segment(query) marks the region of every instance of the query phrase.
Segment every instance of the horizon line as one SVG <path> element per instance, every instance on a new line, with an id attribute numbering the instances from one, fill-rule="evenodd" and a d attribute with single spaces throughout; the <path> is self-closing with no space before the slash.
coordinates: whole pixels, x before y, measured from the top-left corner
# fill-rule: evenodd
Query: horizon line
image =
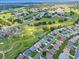
<path id="1" fill-rule="evenodd" d="M 0 2 L 1 3 L 59 3 L 70 2 L 79 2 L 79 1 L 69 1 L 57 2 L 44 2 L 41 1 L 37 2 Z"/>

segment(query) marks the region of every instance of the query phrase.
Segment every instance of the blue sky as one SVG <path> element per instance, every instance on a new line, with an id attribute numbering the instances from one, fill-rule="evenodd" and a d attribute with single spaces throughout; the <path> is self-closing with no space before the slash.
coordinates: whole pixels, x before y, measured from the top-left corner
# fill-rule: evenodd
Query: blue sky
<path id="1" fill-rule="evenodd" d="M 64 2 L 71 1 L 79 1 L 79 0 L 0 0 L 0 2 L 63 2 L 66 1 Z"/>

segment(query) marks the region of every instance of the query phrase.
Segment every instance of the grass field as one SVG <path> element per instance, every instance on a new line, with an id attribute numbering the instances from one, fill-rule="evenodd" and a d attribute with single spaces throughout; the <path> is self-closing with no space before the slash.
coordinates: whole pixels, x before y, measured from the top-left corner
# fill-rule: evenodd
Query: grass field
<path id="1" fill-rule="evenodd" d="M 7 53 L 6 54 L 7 59 L 14 59 L 18 54 L 18 53 L 22 52 L 26 49 L 30 47 L 44 36 L 47 32 L 44 32 L 44 30 L 40 28 L 36 27 L 23 26 L 25 27 L 22 29 L 24 29 L 22 33 L 20 33 L 22 34 L 18 36 L 14 36 L 12 40 L 12 43 L 13 49 Z"/>
<path id="2" fill-rule="evenodd" d="M 31 22 L 28 24 L 24 24 L 25 25 L 21 26 L 22 31 L 19 35 L 15 35 L 11 38 L 4 37 L 2 40 L 0 38 L 0 51 L 4 51 L 5 53 L 5 59 L 15 59 L 15 56 L 16 58 L 19 54 L 20 53 L 34 45 L 37 41 L 41 40 L 45 35 L 52 31 L 51 29 L 50 31 L 51 27 L 55 29 L 54 30 L 58 28 L 60 28 L 66 26 L 73 25 L 75 22 L 79 17 L 79 10 L 77 9 L 65 9 L 64 12 L 65 12 L 64 16 L 58 16 L 58 15 L 54 17 L 47 17 L 49 18 L 42 17 L 41 19 L 37 20 L 36 19 Z M 28 11 L 32 10 L 31 8 L 21 7 L 23 8 L 18 8 L 7 10 L 9 12 L 5 13 L 0 13 L 0 25 L 5 25 L 3 26 L 8 25 L 6 26 L 16 25 L 16 28 L 19 24 L 20 25 L 23 23 L 20 23 L 16 20 L 18 20 L 16 16 L 16 14 L 14 17 L 13 12 L 15 15 L 18 10 L 19 13 L 24 11 L 24 12 L 26 11 L 29 13 L 21 17 L 25 18 L 23 20 L 23 21 L 28 20 L 32 17 L 40 13 L 41 12 L 35 13 L 37 12 L 30 12 Z M 69 40 L 69 39 L 65 41 L 54 56 L 54 59 L 58 59 L 60 52 L 61 54 L 64 48 L 67 44 L 67 43 Z M 44 22 L 45 23 L 46 21 L 46 24 L 42 24 L 38 26 L 33 26 L 35 25 L 31 26 L 29 24 L 37 24 L 40 22 L 40 23 Z M 70 49 L 72 50 L 70 52 L 73 56 L 75 51 L 74 50 L 74 49 Z M 62 21 L 66 18 L 64 17 L 70 17 L 66 19 L 68 20 L 66 21 Z M 74 12 L 73 15 L 70 15 L 70 11 Z M 3 57 L 1 53 L 0 55 L 0 59 L 3 59 L 1 58 Z M 45 51 L 42 56 L 45 57 L 44 54 L 45 56 Z M 34 52 L 33 57 L 36 53 L 38 52 Z M 75 45 L 79 45 L 77 43 L 73 44 Z M 56 36 L 59 40 L 60 38 Z M 50 45 L 49 50 L 51 47 Z M 54 35 L 53 37 L 55 37 Z M 25 59 L 27 59 L 26 57 Z M 73 19 L 70 19 L 71 18 Z M 52 24 L 49 24 L 50 23 Z"/>
<path id="3" fill-rule="evenodd" d="M 2 59 L 2 54 L 0 54 L 0 59 Z"/>
<path id="4" fill-rule="evenodd" d="M 51 22 L 55 21 L 55 24 L 49 24 L 51 25 L 46 24 L 48 25 L 34 26 L 24 25 L 20 28 L 22 28 L 22 32 L 18 35 L 13 36 L 13 38 L 11 39 L 4 38 L 3 43 L 4 41 L 4 45 L 2 46 L 2 50 L 4 47 L 5 52 L 8 48 L 9 51 L 5 53 L 5 55 L 6 59 L 14 59 L 19 53 L 25 51 L 23 50 L 27 49 L 33 45 L 43 37 L 48 33 L 50 32 L 50 26 L 51 27 L 56 28 L 57 29 L 59 25 L 61 27 L 70 25 L 74 24 L 75 21 L 69 21 L 61 22 L 61 23 L 57 21 L 57 18 L 55 18 L 56 20 L 49 18 L 42 18 L 42 19 L 38 21 L 35 20 L 31 23 L 44 22 L 42 21 L 49 22 L 50 21 Z M 47 31 L 42 28 L 45 26 L 48 28 L 49 28 Z M 29 17 L 29 16 L 28 15 L 28 17 Z M 10 49 L 12 50 L 9 50 Z"/>
<path id="5" fill-rule="evenodd" d="M 21 52 L 24 51 L 26 49 L 32 46 L 33 44 L 36 43 L 37 41 L 40 40 L 43 36 L 45 36 L 48 32 L 50 32 L 50 31 L 46 31 L 46 32 L 43 30 L 41 26 L 38 28 L 38 27 L 34 27 L 32 28 L 32 27 L 25 26 L 27 29 L 25 29 L 25 31 L 23 32 L 23 34 L 21 34 L 19 37 L 14 37 L 13 40 L 12 44 L 13 44 L 13 49 L 12 50 L 6 53 L 6 57 L 7 59 L 14 59 Z M 70 25 L 72 24 L 70 23 Z M 64 24 L 64 23 L 63 23 Z M 66 24 L 66 23 L 65 24 Z M 51 26 L 52 26 L 52 25 Z M 64 26 L 64 25 L 63 25 Z M 31 29 L 30 29 L 31 28 Z"/>

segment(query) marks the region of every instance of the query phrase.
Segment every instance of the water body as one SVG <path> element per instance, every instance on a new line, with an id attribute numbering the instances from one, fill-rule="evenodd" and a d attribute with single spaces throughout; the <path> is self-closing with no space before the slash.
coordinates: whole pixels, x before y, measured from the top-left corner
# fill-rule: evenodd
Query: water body
<path id="1" fill-rule="evenodd" d="M 10 4 L 12 3 L 8 4 L 0 4 L 0 10 L 5 10 L 17 8 L 24 7 L 31 8 L 32 6 L 33 5 L 23 4 L 17 4 L 19 3 L 15 4 Z"/>
<path id="2" fill-rule="evenodd" d="M 6 10 L 12 8 L 10 9 L 17 8 L 24 7 L 22 6 L 21 6 L 17 5 L 19 6 L 15 5 L 0 5 L 0 10 Z"/>

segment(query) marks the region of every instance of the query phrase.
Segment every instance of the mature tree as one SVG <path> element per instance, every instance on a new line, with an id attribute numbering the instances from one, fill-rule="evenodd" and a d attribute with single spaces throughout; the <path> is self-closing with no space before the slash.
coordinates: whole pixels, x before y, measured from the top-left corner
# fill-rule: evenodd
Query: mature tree
<path id="1" fill-rule="evenodd" d="M 60 19 L 57 21 L 62 22 L 63 22 L 63 19 Z"/>
<path id="2" fill-rule="evenodd" d="M 71 16 L 75 14 L 73 11 L 70 11 L 70 14 Z"/>
<path id="3" fill-rule="evenodd" d="M 46 26 L 44 26 L 43 29 L 44 31 L 48 31 L 50 29 Z"/>
<path id="4" fill-rule="evenodd" d="M 69 19 L 65 18 L 64 17 L 64 21 L 67 21 Z"/>
<path id="5" fill-rule="evenodd" d="M 77 21 L 79 21 L 79 18 L 77 18 Z"/>
<path id="6" fill-rule="evenodd" d="M 49 20 L 48 24 L 52 24 L 51 20 L 50 22 Z"/>
<path id="7" fill-rule="evenodd" d="M 50 27 L 51 32 L 52 31 L 56 29 L 54 27 Z"/>

